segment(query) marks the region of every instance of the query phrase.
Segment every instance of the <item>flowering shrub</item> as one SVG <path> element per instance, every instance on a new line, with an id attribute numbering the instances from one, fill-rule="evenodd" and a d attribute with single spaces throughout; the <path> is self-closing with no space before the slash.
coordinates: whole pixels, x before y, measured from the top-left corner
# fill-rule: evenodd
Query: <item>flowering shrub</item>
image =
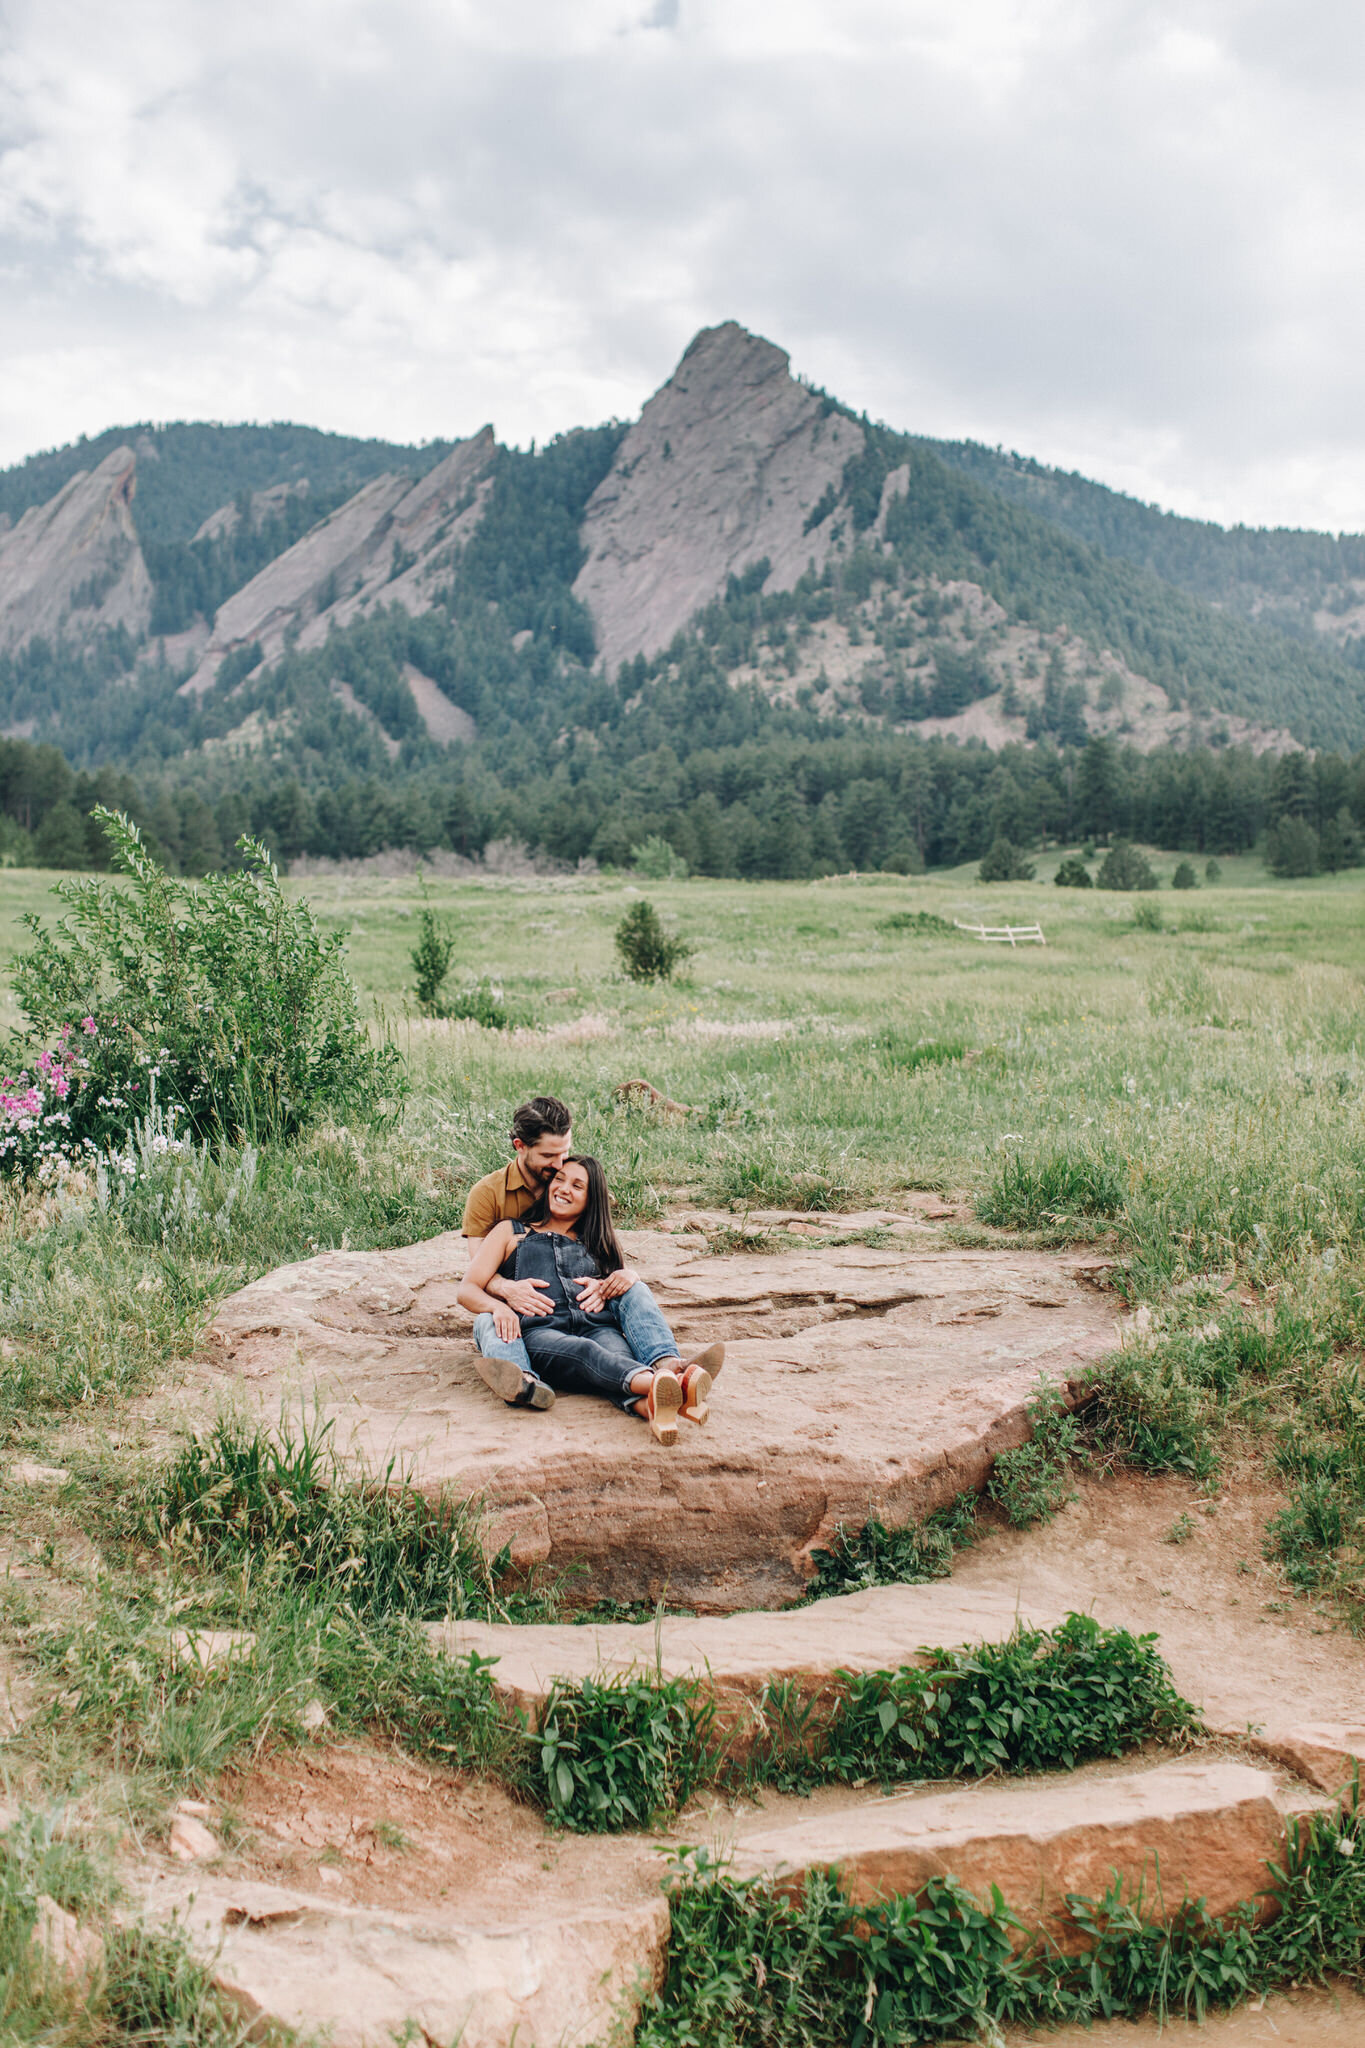
<path id="1" fill-rule="evenodd" d="M 308 905 L 287 899 L 265 847 L 244 838 L 242 871 L 195 882 L 168 877 L 125 816 L 100 809 L 120 882 L 72 879 L 56 886 L 68 915 L 50 931 L 30 916 L 34 945 L 14 963 L 14 982 L 22 1007 L 47 1049 L 27 1065 L 1 1101 L 0 1171 L 32 1177 L 57 1152 L 73 1159 L 119 1146 L 147 1111 L 153 1093 L 176 1106 L 192 1139 L 289 1138 L 319 1115 L 342 1108 L 367 1108 L 402 1091 L 401 1065 L 392 1046 L 372 1046 L 342 956 L 343 940 L 321 935 Z"/>

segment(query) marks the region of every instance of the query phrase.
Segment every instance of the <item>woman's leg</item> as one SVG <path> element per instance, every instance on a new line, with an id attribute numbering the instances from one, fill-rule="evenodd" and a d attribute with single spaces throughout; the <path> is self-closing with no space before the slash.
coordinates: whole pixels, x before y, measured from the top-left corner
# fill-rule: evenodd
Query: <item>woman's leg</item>
<path id="1" fill-rule="evenodd" d="M 524 1333 L 532 1365 L 545 1381 L 561 1392 L 593 1393 L 608 1399 L 626 1412 L 641 1415 L 661 1443 L 676 1442 L 676 1416 L 684 1399 L 680 1380 L 665 1364 L 642 1368 L 618 1331 L 608 1325 L 587 1336 L 541 1326 L 528 1327 Z"/>

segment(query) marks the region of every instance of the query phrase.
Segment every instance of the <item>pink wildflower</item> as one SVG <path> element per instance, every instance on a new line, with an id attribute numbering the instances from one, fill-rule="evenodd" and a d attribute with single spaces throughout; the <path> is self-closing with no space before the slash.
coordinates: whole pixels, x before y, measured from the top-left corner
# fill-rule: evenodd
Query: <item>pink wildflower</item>
<path id="1" fill-rule="evenodd" d="M 86 1016 L 82 1021 L 82 1027 L 88 1035 L 95 1035 L 97 1030 L 97 1026 L 93 1016 Z"/>
<path id="2" fill-rule="evenodd" d="M 65 1099 L 69 1089 L 69 1083 L 67 1077 L 64 1073 L 59 1072 L 54 1075 L 53 1084 L 54 1092 L 59 1099 Z"/>

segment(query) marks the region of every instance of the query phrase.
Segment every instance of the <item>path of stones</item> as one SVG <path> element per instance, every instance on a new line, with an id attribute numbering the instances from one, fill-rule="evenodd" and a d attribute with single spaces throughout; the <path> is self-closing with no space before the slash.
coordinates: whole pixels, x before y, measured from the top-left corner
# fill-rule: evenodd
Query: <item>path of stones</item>
<path id="1" fill-rule="evenodd" d="M 486 1544 L 581 1584 L 585 1600 L 651 1601 L 696 1611 L 658 1624 L 508 1628 L 459 1624 L 436 1632 L 446 1649 L 496 1656 L 500 1689 L 532 1709 L 551 1679 L 640 1666 L 701 1676 L 733 1717 L 772 1673 L 816 1687 L 835 1670 L 909 1663 L 921 1647 L 1001 1640 L 1018 1619 L 1049 1626 L 1071 1610 L 1158 1635 L 1179 1687 L 1202 1708 L 1216 1738 L 1186 1756 L 1157 1755 L 1046 1778 L 895 1795 L 839 1790 L 732 1804 L 707 1796 L 680 1817 L 671 1841 L 730 1847 L 742 1872 L 838 1865 L 855 1896 L 910 1889 L 935 1870 L 1002 1893 L 1032 1923 L 1056 1926 L 1063 1895 L 1159 1871 L 1166 1898 L 1202 1894 L 1217 1912 L 1255 1894 L 1290 1813 L 1328 1802 L 1365 1748 L 1365 1653 L 1306 1606 L 1274 1599 L 1259 1558 L 1268 1502 L 1253 1481 L 1227 1495 L 1178 1549 L 1161 1538 L 1193 1498 L 1183 1481 L 1094 1480 L 1047 1530 L 992 1533 L 940 1584 L 877 1589 L 785 1613 L 838 1525 L 905 1525 L 986 1481 L 998 1451 L 1026 1440 L 1028 1403 L 1042 1376 L 1063 1385 L 1116 1343 L 1119 1311 L 1101 1259 L 935 1247 L 920 1218 L 882 1216 L 894 1243 L 714 1258 L 701 1235 L 630 1233 L 627 1254 L 652 1283 L 684 1346 L 721 1337 L 729 1349 L 710 1424 L 661 1449 L 634 1420 L 590 1400 L 562 1399 L 550 1415 L 505 1410 L 482 1385 L 455 1292 L 464 1247 L 454 1234 L 387 1255 L 331 1253 L 280 1270 L 231 1297 L 217 1318 L 206 1402 L 228 1396 L 274 1420 L 285 1405 L 320 1403 L 347 1449 L 375 1468 L 397 1453 L 424 1492 L 480 1503 Z M 659 1978 L 668 1934 L 659 1838 L 559 1836 L 499 1790 L 371 1750 L 325 1742 L 274 1757 L 231 1789 L 249 1846 L 190 1870 L 166 1860 L 147 1885 L 152 1910 L 184 1916 L 244 2004 L 302 2028 L 328 2027 L 338 2048 L 378 2048 L 409 2021 L 430 2041 L 479 2048 L 606 2042 L 621 2010 Z M 1209 2035 L 1218 2048 L 1273 2041 L 1336 2048 L 1365 2041 L 1365 2007 L 1303 1997 L 1232 2015 Z"/>

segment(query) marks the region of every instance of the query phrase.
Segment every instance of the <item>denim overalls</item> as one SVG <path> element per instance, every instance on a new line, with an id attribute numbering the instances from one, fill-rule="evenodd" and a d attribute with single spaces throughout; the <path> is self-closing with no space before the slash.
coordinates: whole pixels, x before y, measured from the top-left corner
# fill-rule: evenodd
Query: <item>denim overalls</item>
<path id="1" fill-rule="evenodd" d="M 648 1358 L 637 1358 L 621 1333 L 615 1301 L 598 1311 L 586 1312 L 578 1306 L 578 1281 L 600 1276 L 595 1259 L 576 1239 L 560 1232 L 530 1230 L 514 1221 L 515 1245 L 500 1270 L 503 1277 L 543 1282 L 554 1304 L 551 1315 L 522 1318 L 521 1333 L 534 1373 L 559 1392 L 596 1394 L 629 1411 L 633 1403 L 629 1382 L 643 1368 L 677 1352 L 673 1343 L 654 1349 Z"/>

